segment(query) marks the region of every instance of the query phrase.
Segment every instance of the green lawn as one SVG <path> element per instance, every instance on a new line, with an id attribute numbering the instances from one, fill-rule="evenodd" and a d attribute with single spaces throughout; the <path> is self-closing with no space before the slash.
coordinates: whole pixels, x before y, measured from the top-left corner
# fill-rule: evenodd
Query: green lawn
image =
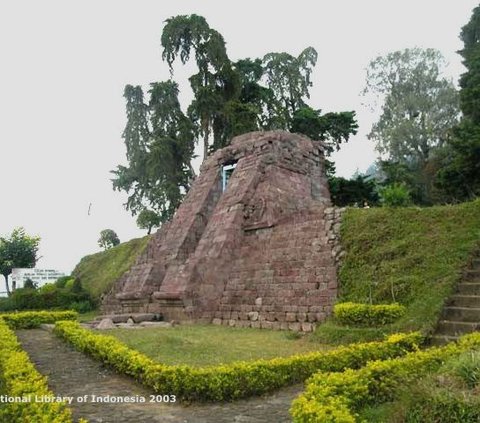
<path id="1" fill-rule="evenodd" d="M 310 341 L 309 336 L 296 336 L 290 332 L 264 330 L 244 328 L 234 328 L 210 325 L 180 325 L 173 328 L 115 329 L 105 333 L 115 336 L 130 347 L 139 351 L 162 363 L 169 364 L 186 364 L 196 366 L 215 365 L 237 361 L 246 361 L 264 358 L 265 359 L 287 356 L 325 349 L 329 347 Z"/>

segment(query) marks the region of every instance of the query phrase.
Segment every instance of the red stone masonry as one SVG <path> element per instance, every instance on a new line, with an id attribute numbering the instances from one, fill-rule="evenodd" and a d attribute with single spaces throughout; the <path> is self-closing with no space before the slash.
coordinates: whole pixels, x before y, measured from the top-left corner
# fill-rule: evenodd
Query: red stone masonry
<path id="1" fill-rule="evenodd" d="M 324 166 L 323 145 L 306 137 L 281 131 L 250 133 L 234 138 L 229 146 L 214 153 L 203 164 L 198 177 L 171 222 L 160 229 L 132 268 L 118 280 L 103 300 L 103 311 L 109 313 L 150 312 L 163 314 L 166 319 L 210 321 L 216 324 L 311 331 L 316 322 L 321 322 L 329 315 L 337 293 L 335 258 L 331 236 L 325 217 L 331 214 L 330 201 Z M 234 163 L 236 167 L 228 182 L 226 190 L 222 193 L 222 166 Z"/>

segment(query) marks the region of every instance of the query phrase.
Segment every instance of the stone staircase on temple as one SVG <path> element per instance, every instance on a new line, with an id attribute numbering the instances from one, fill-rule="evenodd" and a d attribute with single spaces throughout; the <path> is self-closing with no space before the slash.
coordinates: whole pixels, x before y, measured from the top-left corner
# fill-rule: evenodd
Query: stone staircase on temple
<path id="1" fill-rule="evenodd" d="M 472 259 L 469 267 L 464 273 L 462 280 L 457 286 L 455 294 L 450 297 L 443 311 L 443 315 L 431 340 L 431 345 L 442 345 L 458 339 L 461 335 L 476 331 L 480 331 L 480 253 L 476 253 L 478 254 Z"/>

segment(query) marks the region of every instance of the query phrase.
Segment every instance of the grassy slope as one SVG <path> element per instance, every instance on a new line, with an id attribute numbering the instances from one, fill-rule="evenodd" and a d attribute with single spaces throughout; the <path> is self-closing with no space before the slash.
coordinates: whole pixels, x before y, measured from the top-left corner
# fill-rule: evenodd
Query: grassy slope
<path id="1" fill-rule="evenodd" d="M 113 282 L 129 269 L 137 257 L 143 250 L 146 247 L 149 237 L 145 237 L 131 240 L 121 244 L 106 251 L 90 255 L 83 257 L 72 273 L 75 277 L 79 278 L 84 288 L 86 289 L 97 299 L 112 286 Z"/>
<path id="2" fill-rule="evenodd" d="M 342 226 L 342 242 L 347 253 L 340 273 L 340 301 L 370 302 L 370 295 L 374 303 L 388 303 L 396 301 L 407 306 L 407 313 L 399 322 L 387 328 L 373 329 L 357 329 L 340 327 L 331 322 L 318 328 L 317 336 L 329 341 L 345 342 L 377 337 L 386 332 L 397 330 L 403 331 L 420 329 L 426 334 L 434 328 L 445 299 L 451 294 L 473 251 L 480 246 L 480 199 L 473 202 L 458 205 L 427 208 L 393 208 L 351 209 L 347 211 Z"/>
<path id="3" fill-rule="evenodd" d="M 185 364 L 197 366 L 213 365 L 238 361 L 246 361 L 263 358 L 267 359 L 276 357 L 293 355 L 311 351 L 316 351 L 327 348 L 317 343 L 310 342 L 307 336 L 295 336 L 288 332 L 246 328 L 234 328 L 210 325 L 181 325 L 171 328 L 119 329 L 108 331 L 108 335 L 113 335 L 132 348 L 142 352 L 154 359 L 165 364 Z"/>

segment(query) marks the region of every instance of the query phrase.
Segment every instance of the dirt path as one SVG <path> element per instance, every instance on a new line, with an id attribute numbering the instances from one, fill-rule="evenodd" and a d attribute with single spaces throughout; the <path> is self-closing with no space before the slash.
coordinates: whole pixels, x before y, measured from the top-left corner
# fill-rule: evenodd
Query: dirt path
<path id="1" fill-rule="evenodd" d="M 187 406 L 176 404 L 148 403 L 151 392 L 131 379 L 116 373 L 83 354 L 74 350 L 51 333 L 40 329 L 16 331 L 19 340 L 40 372 L 48 377 L 49 387 L 58 396 L 75 397 L 71 406 L 75 418 L 85 417 L 91 423 L 154 423 L 158 422 L 205 423 L 282 423 L 291 421 L 288 411 L 292 400 L 301 392 L 302 386 L 295 386 L 284 389 L 272 395 L 222 404 L 198 404 Z M 137 395 L 146 399 L 146 403 L 96 403 L 91 401 L 91 395 L 118 397 L 133 396 Z M 87 403 L 77 402 L 76 397 L 89 395 Z"/>

